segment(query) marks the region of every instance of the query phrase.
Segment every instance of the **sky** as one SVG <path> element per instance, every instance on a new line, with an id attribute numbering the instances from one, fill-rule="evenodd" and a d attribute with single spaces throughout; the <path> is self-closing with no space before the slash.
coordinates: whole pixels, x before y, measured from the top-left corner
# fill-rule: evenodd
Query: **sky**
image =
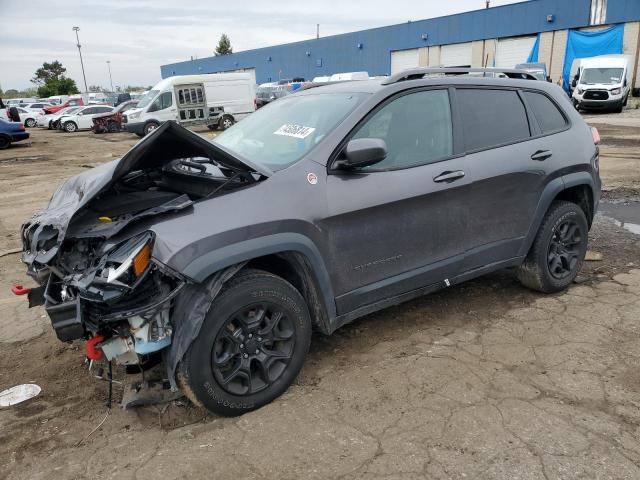
<path id="1" fill-rule="evenodd" d="M 275 1 L 243 0 L 216 2 L 202 0 L 76 0 L 63 2 L 58 0 L 0 0 L 0 86 L 3 90 L 27 88 L 37 68 L 47 61 L 60 60 L 67 69 L 67 74 L 82 88 L 82 74 L 73 26 L 80 26 L 79 36 L 88 85 L 110 86 L 107 61 L 110 61 L 113 85 L 150 86 L 160 80 L 160 65 L 189 59 L 211 56 L 221 34 L 226 33 L 230 38 L 234 51 L 238 51 L 315 38 L 316 24 L 320 23 L 320 35 L 324 36 L 485 8 L 485 0 L 379 0 L 354 1 L 334 0 Z M 491 7 L 517 2 L 523 0 L 491 0 Z"/>

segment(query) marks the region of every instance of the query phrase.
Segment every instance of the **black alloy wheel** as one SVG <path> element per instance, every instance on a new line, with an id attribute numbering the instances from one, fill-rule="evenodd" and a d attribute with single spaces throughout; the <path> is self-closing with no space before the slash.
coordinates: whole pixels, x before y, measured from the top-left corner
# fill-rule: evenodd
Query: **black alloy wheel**
<path id="1" fill-rule="evenodd" d="M 577 222 L 569 218 L 555 227 L 549 243 L 548 256 L 548 266 L 550 274 L 556 279 L 561 280 L 572 274 L 575 270 L 576 266 L 580 261 L 580 254 L 583 234 Z"/>
<path id="2" fill-rule="evenodd" d="M 269 302 L 245 306 L 229 318 L 216 338 L 212 351 L 212 367 L 216 380 L 224 390 L 235 395 L 244 395 L 257 393 L 267 388 L 280 378 L 290 361 L 295 347 L 295 324 L 279 306 Z"/>

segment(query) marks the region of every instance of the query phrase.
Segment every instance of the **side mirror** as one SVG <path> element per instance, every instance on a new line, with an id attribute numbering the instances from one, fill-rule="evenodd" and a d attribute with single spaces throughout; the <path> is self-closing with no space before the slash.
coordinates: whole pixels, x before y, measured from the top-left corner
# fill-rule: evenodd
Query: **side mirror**
<path id="1" fill-rule="evenodd" d="M 343 151 L 344 158 L 335 163 L 335 167 L 340 168 L 347 169 L 367 167 L 380 162 L 386 158 L 387 154 L 387 148 L 384 140 L 377 138 L 362 138 L 358 139 L 353 139 L 349 141 Z"/>
<path id="2" fill-rule="evenodd" d="M 626 76 L 623 83 L 623 84 L 625 88 L 628 84 L 628 83 Z"/>
<path id="3" fill-rule="evenodd" d="M 577 79 L 574 79 L 571 84 L 573 88 L 574 86 L 574 89 L 577 85 Z"/>

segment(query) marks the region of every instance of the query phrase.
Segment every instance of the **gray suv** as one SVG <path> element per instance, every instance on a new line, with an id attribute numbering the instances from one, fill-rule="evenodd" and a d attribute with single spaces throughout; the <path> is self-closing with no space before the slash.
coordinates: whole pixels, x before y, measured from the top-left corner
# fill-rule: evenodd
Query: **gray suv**
<path id="1" fill-rule="evenodd" d="M 566 289 L 580 269 L 587 247 L 587 237 L 600 197 L 597 131 L 589 129 L 558 86 L 529 79 L 523 72 L 487 72 L 417 69 L 375 81 L 346 82 L 306 89 L 267 105 L 210 142 L 171 122 L 165 123 L 121 158 L 67 180 L 54 194 L 47 208 L 23 224 L 24 261 L 40 288 L 16 288 L 18 293 L 29 293 L 30 305 L 44 305 L 60 340 L 86 339 L 89 359 L 114 361 L 136 371 L 161 360 L 173 390 L 180 388 L 194 402 L 222 415 L 237 415 L 270 402 L 285 391 L 298 374 L 310 345 L 312 329 L 327 334 L 358 317 L 499 269 L 514 266 L 523 285 L 545 293 Z"/>

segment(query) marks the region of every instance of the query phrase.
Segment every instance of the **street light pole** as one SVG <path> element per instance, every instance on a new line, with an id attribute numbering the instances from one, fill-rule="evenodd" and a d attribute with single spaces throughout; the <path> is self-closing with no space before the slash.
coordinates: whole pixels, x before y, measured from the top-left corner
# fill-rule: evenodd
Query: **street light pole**
<path id="1" fill-rule="evenodd" d="M 114 92 L 112 78 L 110 66 L 110 60 L 107 60 L 106 62 L 108 66 L 110 80 L 111 90 L 112 94 Z"/>
<path id="2" fill-rule="evenodd" d="M 78 31 L 81 29 L 75 25 L 72 29 L 76 33 L 77 43 L 81 64 L 82 71 L 85 88 L 85 94 L 86 92 L 87 94 L 88 90 L 86 79 L 84 68 L 81 51 L 81 46 L 79 40 Z"/>

